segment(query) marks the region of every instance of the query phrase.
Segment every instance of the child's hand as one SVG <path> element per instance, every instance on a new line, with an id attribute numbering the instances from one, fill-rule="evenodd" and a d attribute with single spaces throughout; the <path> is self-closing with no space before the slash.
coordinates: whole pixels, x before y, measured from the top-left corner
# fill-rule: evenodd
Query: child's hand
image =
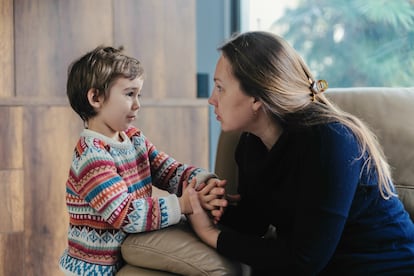
<path id="1" fill-rule="evenodd" d="M 196 184 L 196 180 L 194 177 L 188 185 L 188 182 L 186 181 L 183 182 L 183 189 L 182 194 L 180 198 L 178 198 L 180 206 L 181 212 L 183 214 L 190 214 L 192 213 L 192 209 L 189 197 L 189 191 L 190 189 L 194 189 Z"/>
<path id="2" fill-rule="evenodd" d="M 224 211 L 224 207 L 228 206 L 227 205 L 227 200 L 224 198 L 226 181 L 225 180 L 221 180 L 214 178 L 212 178 L 207 181 L 207 184 L 202 184 L 202 189 L 198 191 L 198 193 L 201 205 L 205 210 L 210 210 L 215 223 L 219 221 Z"/>

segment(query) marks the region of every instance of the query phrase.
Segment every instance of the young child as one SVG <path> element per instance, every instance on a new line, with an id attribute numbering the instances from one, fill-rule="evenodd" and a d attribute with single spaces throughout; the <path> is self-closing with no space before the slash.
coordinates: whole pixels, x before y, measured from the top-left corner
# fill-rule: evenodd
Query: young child
<path id="1" fill-rule="evenodd" d="M 140 105 L 139 98 L 143 84 L 143 69 L 139 61 L 123 54 L 118 50 L 111 47 L 98 47 L 77 60 L 70 66 L 67 84 L 67 94 L 72 108 L 84 121 L 85 127 L 74 150 L 73 159 L 66 186 L 66 199 L 69 215 L 68 246 L 60 260 L 60 266 L 66 275 L 115 275 L 122 265 L 120 250 L 121 244 L 129 233 L 144 232 L 163 228 L 178 223 L 182 214 L 188 214 L 192 212 L 188 197 L 187 183 L 194 178 L 204 188 L 199 193 L 200 199 L 216 218 L 221 215 L 216 208 L 225 205 L 225 200 L 221 198 L 225 190 L 217 186 L 224 185 L 224 181 L 215 179 L 214 175 L 201 169 L 179 163 L 168 155 L 157 150 L 141 131 L 130 124 L 136 119 Z M 152 196 L 152 185 L 168 191 L 170 195 L 159 198 Z"/>

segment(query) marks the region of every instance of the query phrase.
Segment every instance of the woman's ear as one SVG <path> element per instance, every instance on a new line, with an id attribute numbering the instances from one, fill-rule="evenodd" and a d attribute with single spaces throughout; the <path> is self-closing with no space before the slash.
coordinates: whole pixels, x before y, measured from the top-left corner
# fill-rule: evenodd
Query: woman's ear
<path id="1" fill-rule="evenodd" d="M 101 107 L 102 101 L 102 97 L 99 96 L 99 92 L 97 89 L 93 88 L 90 88 L 87 93 L 87 97 L 89 102 L 92 107 L 97 108 Z"/>
<path id="2" fill-rule="evenodd" d="M 258 100 L 260 99 L 254 98 L 253 99 L 252 107 L 254 112 L 256 112 L 261 108 L 263 104 L 262 101 Z"/>

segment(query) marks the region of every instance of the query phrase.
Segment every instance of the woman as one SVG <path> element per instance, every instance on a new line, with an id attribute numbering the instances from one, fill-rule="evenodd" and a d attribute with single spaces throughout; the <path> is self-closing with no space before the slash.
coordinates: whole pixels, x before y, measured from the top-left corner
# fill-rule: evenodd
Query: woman
<path id="1" fill-rule="evenodd" d="M 218 61 L 214 78 L 215 88 L 208 102 L 215 107 L 215 113 L 223 131 L 243 131 L 235 155 L 239 170 L 239 183 L 237 201 L 226 209 L 220 221 L 220 226 L 214 225 L 200 207 L 197 196 L 192 192 L 190 197 L 194 213 L 188 216 L 195 231 L 205 243 L 217 249 L 219 253 L 251 266 L 254 275 L 314 275 L 347 275 L 370 274 L 414 275 L 414 225 L 397 196 L 391 180 L 390 170 L 380 146 L 371 131 L 357 118 L 341 110 L 328 101 L 322 93 L 327 87 L 327 82 L 315 80 L 307 66 L 293 48 L 278 36 L 263 32 L 249 32 L 233 37 L 220 48 L 222 54 Z M 268 238 L 268 230 L 276 227 L 277 237 Z"/>

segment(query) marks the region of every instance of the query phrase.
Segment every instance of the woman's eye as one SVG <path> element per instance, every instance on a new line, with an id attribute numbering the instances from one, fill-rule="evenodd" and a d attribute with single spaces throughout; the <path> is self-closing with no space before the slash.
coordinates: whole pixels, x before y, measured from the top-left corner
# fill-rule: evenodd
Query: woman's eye
<path id="1" fill-rule="evenodd" d="M 218 92 L 222 92 L 222 87 L 220 86 L 216 86 L 216 88 Z"/>

